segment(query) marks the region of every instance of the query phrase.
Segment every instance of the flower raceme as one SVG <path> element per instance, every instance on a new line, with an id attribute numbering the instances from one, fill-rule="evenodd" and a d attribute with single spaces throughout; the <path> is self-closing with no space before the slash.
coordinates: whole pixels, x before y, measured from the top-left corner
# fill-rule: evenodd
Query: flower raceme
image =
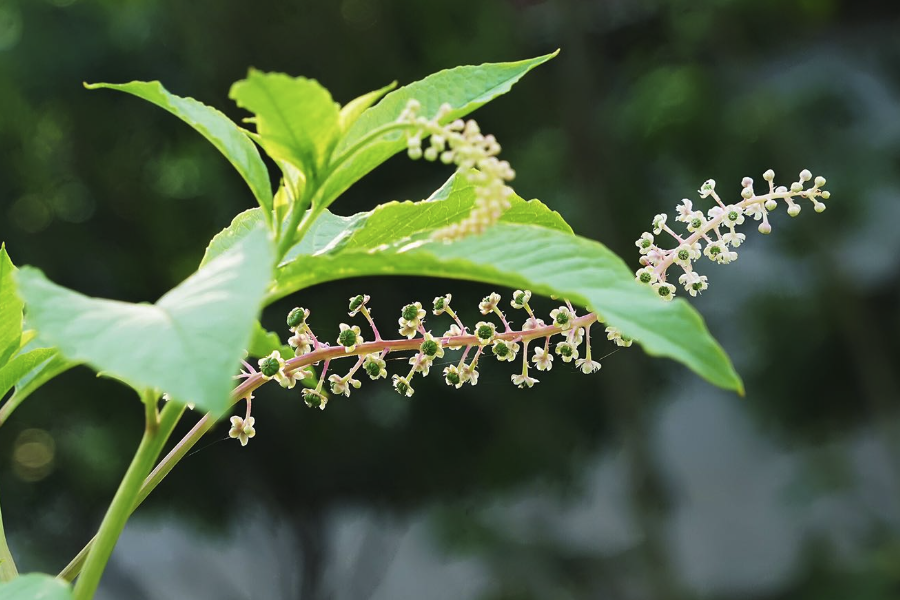
<path id="1" fill-rule="evenodd" d="M 668 214 L 657 214 L 652 221 L 652 232 L 643 232 L 635 243 L 641 255 L 640 262 L 642 266 L 635 275 L 638 282 L 651 286 L 663 300 L 674 299 L 676 289 L 667 270 L 674 264 L 682 270 L 676 281 L 693 297 L 708 289 L 707 277 L 694 270 L 694 263 L 704 257 L 717 264 L 729 264 L 738 258 L 736 250 L 746 239 L 745 234 L 736 230 L 750 218 L 759 222 L 758 231 L 764 234 L 772 232 L 767 215 L 783 201 L 790 216 L 795 217 L 800 213 L 802 200 L 811 202 L 814 210 L 820 214 L 827 207 L 821 200 L 828 200 L 831 194 L 822 188 L 826 182 L 824 177 L 814 177 L 805 168 L 790 188 L 774 184 L 774 173 L 771 169 L 762 174 L 769 190 L 757 195 L 752 178 L 746 176 L 741 183 L 741 200 L 727 205 L 717 194 L 715 180 L 707 180 L 698 191 L 701 199 L 712 198 L 715 204 L 705 213 L 686 198 L 677 206 L 674 221 L 681 222 L 688 233 L 679 234 L 667 224 Z M 673 240 L 673 247 L 666 249 L 658 244 L 658 237 L 664 234 Z M 812 186 L 804 187 L 811 180 Z"/>
<path id="2" fill-rule="evenodd" d="M 441 374 L 447 385 L 457 388 L 478 383 L 480 362 L 489 355 L 499 362 L 521 361 L 521 369 L 511 376 L 511 382 L 519 387 L 532 387 L 540 381 L 531 375 L 531 368 L 546 372 L 553 367 L 554 353 L 565 362 L 575 361 L 575 366 L 587 375 L 600 369 L 600 363 L 592 359 L 590 328 L 598 319 L 594 313 L 578 315 L 570 303 L 552 310 L 549 325 L 536 316 L 529 303 L 532 293 L 528 290 L 516 290 L 509 304 L 512 308 L 525 311 L 527 316 L 521 329 L 515 330 L 501 309 L 502 297 L 493 292 L 479 303 L 479 312 L 485 318 L 498 318 L 500 325 L 491 320 L 478 321 L 473 330 L 466 326 L 451 306 L 452 295 L 448 294 L 433 299 L 432 312 L 435 316 L 445 315 L 453 321 L 439 337 L 425 327 L 427 312 L 419 301 L 408 304 L 401 309 L 398 324 L 399 339 L 382 339 L 368 307 L 369 295 L 358 295 L 349 299 L 349 316 L 363 315 L 372 331 L 373 341 L 365 341 L 360 326 L 340 323 L 335 346 L 319 339 L 311 328 L 308 309 L 297 307 L 288 313 L 289 343 L 294 352 L 294 357 L 283 357 L 278 350 L 258 360 L 258 370 L 246 362 L 239 378 L 257 384 L 248 390 L 246 416 L 232 418 L 232 428 L 229 435 L 245 445 L 255 434 L 255 420 L 250 414 L 250 391 L 273 379 L 289 390 L 297 383 L 314 377 L 313 367 L 321 365 L 321 372 L 314 387 L 304 387 L 300 394 L 307 406 L 324 409 L 329 400 L 328 394 L 349 396 L 352 390 L 360 387 L 365 376 L 373 380 L 388 377 L 385 358 L 391 352 L 411 351 L 408 373 L 392 375 L 391 381 L 396 393 L 410 398 L 415 394 L 414 381 L 415 375 L 427 376 L 437 360 L 444 359 L 446 351 L 462 350 L 461 356 L 442 369 Z M 356 360 L 345 375 L 334 373 L 332 361 L 349 357 Z M 620 346 L 630 345 L 631 341 L 609 326 L 607 338 Z M 529 344 L 537 342 L 530 356 Z M 553 337 L 562 338 L 558 343 L 552 344 Z"/>

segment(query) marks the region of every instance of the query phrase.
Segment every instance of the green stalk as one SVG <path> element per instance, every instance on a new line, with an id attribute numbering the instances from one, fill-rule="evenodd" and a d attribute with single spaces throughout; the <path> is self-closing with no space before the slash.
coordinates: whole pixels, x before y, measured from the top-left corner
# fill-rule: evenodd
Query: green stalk
<path id="1" fill-rule="evenodd" d="M 99 528 L 95 541 L 87 555 L 81 575 L 75 585 L 73 596 L 74 600 L 90 600 L 95 593 L 106 565 L 139 495 L 142 482 L 152 468 L 163 446 L 184 410 L 184 406 L 171 402 L 167 403 L 161 412 L 157 413 L 157 396 L 151 392 L 142 394 L 146 409 L 146 424 L 144 433 L 137 451 L 121 483 Z"/>
<path id="2" fill-rule="evenodd" d="M 11 553 L 7 544 L 3 527 L 2 514 L 0 514 L 0 582 L 8 582 L 17 577 L 18 573 Z"/>

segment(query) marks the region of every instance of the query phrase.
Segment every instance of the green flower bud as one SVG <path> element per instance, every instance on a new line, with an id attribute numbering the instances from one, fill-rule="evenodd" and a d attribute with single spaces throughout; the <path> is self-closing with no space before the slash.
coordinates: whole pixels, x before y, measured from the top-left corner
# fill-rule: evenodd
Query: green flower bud
<path id="1" fill-rule="evenodd" d="M 477 328 L 476 333 L 477 337 L 483 340 L 488 339 L 492 337 L 494 333 L 494 329 L 488 325 L 483 325 Z"/>
<path id="2" fill-rule="evenodd" d="M 428 356 L 435 356 L 439 349 L 439 345 L 434 339 L 430 339 L 425 341 L 421 344 L 420 349 L 422 353 Z"/>
<path id="3" fill-rule="evenodd" d="M 450 384 L 455 386 L 460 384 L 460 377 L 458 373 L 454 371 L 451 371 L 446 374 L 446 379 Z"/>
<path id="4" fill-rule="evenodd" d="M 493 348 L 493 353 L 499 357 L 504 357 L 508 355 L 510 351 L 508 346 L 502 341 L 498 342 Z"/>
<path id="5" fill-rule="evenodd" d="M 357 335 L 353 329 L 348 328 L 340 332 L 338 340 L 341 345 L 345 347 L 350 347 L 355 345 L 357 341 Z"/>
<path id="6" fill-rule="evenodd" d="M 566 344 L 567 345 L 562 345 L 558 347 L 558 351 L 560 355 L 568 357 L 572 355 L 573 350 L 570 345 Z"/>
<path id="7" fill-rule="evenodd" d="M 261 360 L 259 364 L 261 373 L 267 377 L 273 377 L 278 373 L 281 367 L 278 360 L 270 356 Z"/>
<path id="8" fill-rule="evenodd" d="M 381 368 L 379 364 L 373 361 L 370 361 L 365 363 L 364 367 L 368 375 L 372 378 L 376 378 L 380 375 Z"/>
<path id="9" fill-rule="evenodd" d="M 408 384 L 404 381 L 401 380 L 396 382 L 395 388 L 398 393 L 402 395 L 406 395 L 410 389 Z"/>
<path id="10" fill-rule="evenodd" d="M 364 296 L 360 294 L 351 299 L 349 306 L 349 311 L 354 311 L 358 309 L 362 305 L 364 300 Z"/>
<path id="11" fill-rule="evenodd" d="M 435 298 L 433 305 L 433 310 L 436 312 L 443 310 L 445 306 L 445 298 L 446 297 L 443 296 Z"/>
<path id="12" fill-rule="evenodd" d="M 401 313 L 402 318 L 408 321 L 412 321 L 418 317 L 418 308 L 413 304 L 409 304 L 404 306 Z"/>
<path id="13" fill-rule="evenodd" d="M 307 388 L 302 391 L 302 396 L 304 401 L 308 407 L 313 408 L 317 408 L 321 407 L 324 399 L 323 396 L 314 389 Z"/>
<path id="14" fill-rule="evenodd" d="M 296 307 L 290 311 L 287 317 L 287 325 L 292 329 L 304 324 L 307 315 L 306 310 L 300 307 Z"/>

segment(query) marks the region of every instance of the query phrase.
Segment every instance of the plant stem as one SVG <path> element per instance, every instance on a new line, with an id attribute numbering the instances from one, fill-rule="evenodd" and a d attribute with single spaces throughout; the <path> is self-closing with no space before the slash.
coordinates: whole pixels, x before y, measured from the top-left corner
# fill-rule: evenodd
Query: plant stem
<path id="1" fill-rule="evenodd" d="M 84 568 L 75 586 L 73 594 L 74 600 L 90 600 L 95 593 L 106 565 L 139 495 L 142 482 L 150 471 L 169 435 L 183 412 L 184 406 L 169 402 L 158 415 L 156 406 L 157 396 L 152 392 L 142 393 L 142 399 L 145 403 L 147 419 L 144 433 L 137 451 L 106 513 L 84 563 Z"/>
<path id="2" fill-rule="evenodd" d="M 321 361 L 354 356 L 361 357 L 371 353 L 381 351 L 383 355 L 391 351 L 418 350 L 422 338 L 382 340 L 357 345 L 353 352 L 346 352 L 342 346 L 331 347 L 319 346 L 313 351 L 286 361 L 285 371 L 289 372 Z M 208 412 L 159 463 L 145 479 L 136 496 L 130 512 L 134 511 L 190 450 L 216 423 L 218 417 Z M 507 332 L 495 335 L 496 339 L 529 341 L 536 338 L 549 337 L 562 331 L 556 326 L 546 326 L 529 330 Z M 59 574 L 60 578 L 71 581 L 79 574 L 93 546 L 100 534 L 88 542 L 85 546 Z M 245 397 L 266 382 L 259 373 L 254 373 L 233 390 L 231 395 L 232 403 Z M 443 346 L 471 347 L 478 344 L 474 334 L 440 338 Z M 573 320 L 573 327 L 586 327 L 598 319 L 595 313 L 589 313 Z"/>
<path id="3" fill-rule="evenodd" d="M 2 514 L 0 514 L 0 582 L 8 582 L 17 577 L 18 574 L 14 560 L 7 544 L 3 527 Z"/>

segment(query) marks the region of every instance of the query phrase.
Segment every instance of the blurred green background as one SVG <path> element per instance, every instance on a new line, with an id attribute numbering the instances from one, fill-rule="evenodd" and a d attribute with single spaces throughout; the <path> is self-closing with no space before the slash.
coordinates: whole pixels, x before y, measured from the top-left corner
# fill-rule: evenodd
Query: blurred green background
<path id="1" fill-rule="evenodd" d="M 341 103 L 396 79 L 404 84 L 453 65 L 527 58 L 561 47 L 561 55 L 475 115 L 484 131 L 496 134 L 517 173 L 516 190 L 553 206 L 583 235 L 603 241 L 637 268 L 634 242 L 657 212 L 669 212 L 710 176 L 733 198 L 743 177 L 772 169 L 787 186 L 803 167 L 826 177 L 833 196 L 826 213 L 776 214 L 769 238 L 747 226 L 748 240 L 733 266 L 706 268 L 711 288 L 694 302 L 746 381 L 745 399 L 715 390 L 673 362 L 649 359 L 637 347 L 605 357 L 601 373 L 587 378 L 561 362 L 532 391 L 513 388 L 508 367 L 489 361 L 476 388 L 450 390 L 433 374 L 406 400 L 379 382 L 319 411 L 306 409 L 295 391 L 265 390 L 254 405 L 258 436 L 243 449 L 219 426 L 163 483 L 130 523 L 109 565 L 98 598 L 506 599 L 883 599 L 900 597 L 900 310 L 900 6 L 873 0 L 461 0 L 450 3 L 410 0 L 258 1 L 0 0 L 0 233 L 15 263 L 37 265 L 54 280 L 84 293 L 130 301 L 153 301 L 196 268 L 208 240 L 254 200 L 213 146 L 167 113 L 130 96 L 82 89 L 82 82 L 160 79 L 172 91 L 214 105 L 236 119 L 244 116 L 227 98 L 228 87 L 251 67 L 318 78 Z M 0 487 L 7 530 L 21 570 L 58 571 L 92 534 L 139 440 L 143 412 L 131 392 L 82 368 L 55 379 L 19 409 L 0 434 Z M 464 320 L 474 319 L 485 285 L 382 277 L 318 286 L 267 310 L 263 321 L 283 333 L 284 314 L 296 303 L 311 308 L 317 331 L 335 329 L 350 294 L 369 293 L 376 316 L 391 323 L 402 304 L 451 291 Z M 445 167 L 411 162 L 400 155 L 358 184 L 332 208 L 344 215 L 393 199 L 424 199 L 450 174 Z M 44 447 L 42 459 L 21 450 Z"/>

